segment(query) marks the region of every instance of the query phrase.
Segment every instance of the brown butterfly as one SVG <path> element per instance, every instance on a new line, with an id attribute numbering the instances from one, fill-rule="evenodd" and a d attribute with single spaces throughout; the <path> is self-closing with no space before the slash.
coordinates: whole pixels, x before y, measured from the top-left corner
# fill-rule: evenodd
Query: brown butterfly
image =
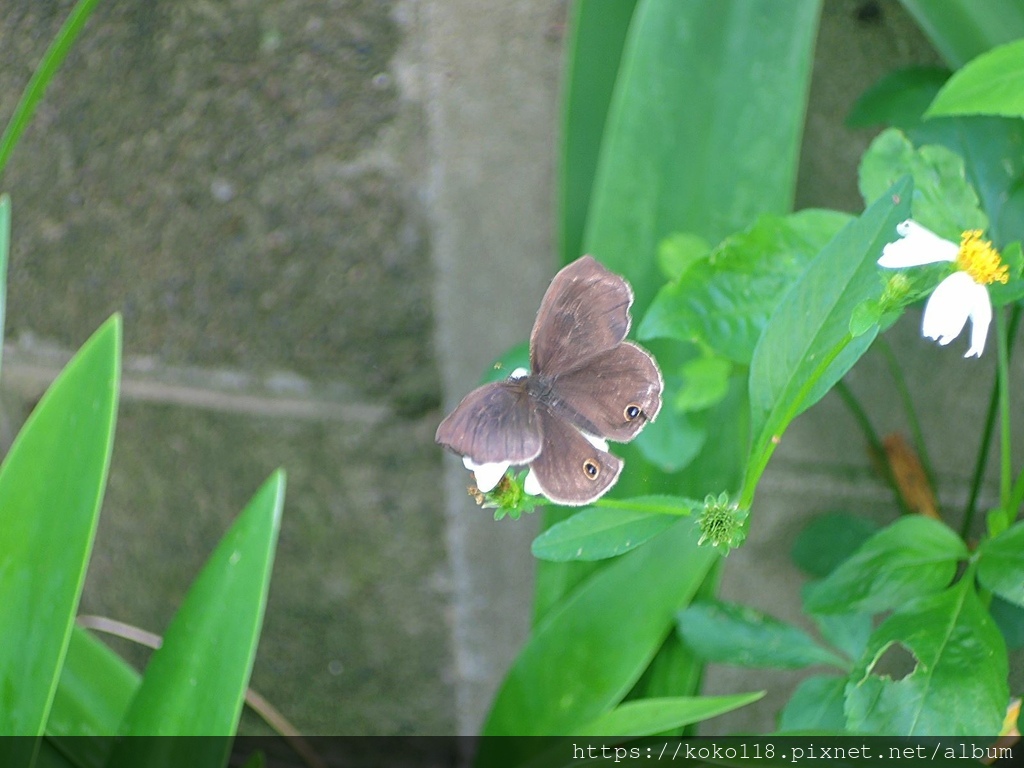
<path id="1" fill-rule="evenodd" d="M 594 501 L 610 489 L 622 470 L 622 461 L 607 451 L 607 439 L 627 443 L 660 411 L 663 380 L 653 356 L 637 345 L 624 340 L 631 323 L 629 311 L 634 297 L 629 283 L 587 255 L 564 267 L 552 281 L 543 298 L 530 338 L 530 374 L 515 372 L 506 380 L 485 385 L 469 393 L 438 427 L 434 440 L 461 456 L 474 473 L 481 491 L 491 491 L 510 465 L 530 465 L 526 491 L 540 492 L 559 505 L 582 505 Z"/>

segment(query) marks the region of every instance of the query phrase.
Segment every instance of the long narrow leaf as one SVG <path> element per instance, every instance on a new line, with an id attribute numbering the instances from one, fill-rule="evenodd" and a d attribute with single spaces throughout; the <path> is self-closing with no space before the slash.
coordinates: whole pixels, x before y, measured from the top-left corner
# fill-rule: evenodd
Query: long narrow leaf
<path id="1" fill-rule="evenodd" d="M 900 0 L 904 6 L 920 25 L 947 63 L 954 67 L 958 67 L 995 46 L 1024 36 L 1024 7 L 1016 0 L 986 0 L 982 3 L 975 0 Z"/>
<path id="2" fill-rule="evenodd" d="M 0 175 L 2 173 L 12 152 L 52 79 L 99 0 L 79 0 L 55 38 L 29 82 L 0 140 Z"/>
<path id="3" fill-rule="evenodd" d="M 10 239 L 11 205 L 9 195 L 0 195 L 0 357 L 2 357 L 2 348 L 4 336 L 6 309 L 6 298 L 7 270 Z"/>
<path id="4" fill-rule="evenodd" d="M 0 468 L 0 623 L 0 672 L 4 704 L 0 709 L 0 735 L 39 736 L 43 731 L 67 648 L 95 532 L 110 459 L 119 386 L 121 325 L 116 314 L 91 337 L 48 390 L 19 434 Z M 6 764 L 1 752 L 15 740 L 0 740 L 0 764 Z"/>
<path id="5" fill-rule="evenodd" d="M 120 730 L 127 736 L 232 736 L 237 726 L 259 638 L 284 498 L 284 473 L 279 470 L 268 479 L 222 539 L 187 594 L 164 637 L 163 646 L 154 653 Z M 118 745 L 111 765 L 192 765 L 201 768 L 222 766 L 230 748 L 230 738 L 204 740 L 184 739 L 134 739 Z"/>

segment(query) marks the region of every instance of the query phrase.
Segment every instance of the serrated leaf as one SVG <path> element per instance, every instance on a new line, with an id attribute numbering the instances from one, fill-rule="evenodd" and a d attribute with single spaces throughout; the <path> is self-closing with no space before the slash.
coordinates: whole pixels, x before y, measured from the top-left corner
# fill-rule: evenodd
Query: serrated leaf
<path id="1" fill-rule="evenodd" d="M 614 507 L 593 507 L 582 510 L 566 520 L 549 528 L 534 540 L 531 550 L 536 558 L 558 562 L 574 560 L 600 560 L 620 555 L 645 543 L 678 521 L 678 516 L 690 514 L 693 509 L 701 506 L 700 502 L 671 496 L 651 496 L 609 501 Z"/>
<path id="2" fill-rule="evenodd" d="M 926 117 L 979 114 L 1020 117 L 1024 115 L 1024 40 L 1018 40 L 995 48 L 977 57 L 955 73 L 940 91 L 926 113 Z"/>
<path id="3" fill-rule="evenodd" d="M 638 329 L 638 338 L 673 338 L 685 341 L 698 341 L 722 356 L 740 364 L 749 364 L 755 345 L 786 290 L 824 246 L 850 219 L 848 215 L 830 211 L 810 210 L 786 216 L 763 216 L 747 230 L 727 238 L 706 259 L 691 265 L 677 281 L 661 288 Z"/>
<path id="4" fill-rule="evenodd" d="M 753 442 L 747 483 L 754 479 L 749 474 L 762 468 L 773 438 L 778 438 L 793 418 L 819 400 L 852 366 L 874 340 L 877 330 L 851 340 L 849 334 L 849 320 L 856 306 L 866 299 L 880 297 L 882 287 L 876 263 L 883 246 L 894 237 L 896 224 L 907 218 L 912 188 L 911 179 L 904 179 L 878 200 L 860 217 L 847 225 L 831 240 L 787 293 L 770 319 L 755 349 L 750 370 L 750 393 Z"/>
<path id="5" fill-rule="evenodd" d="M 871 614 L 866 613 L 824 614 L 813 613 L 809 616 L 814 622 L 825 641 L 845 654 L 851 660 L 858 659 L 864 651 L 873 628 Z"/>
<path id="6" fill-rule="evenodd" d="M 843 660 L 820 646 L 802 630 L 749 607 L 720 601 L 701 601 L 690 605 L 678 614 L 677 629 L 684 642 L 705 660 L 745 667 L 796 668 L 824 664 L 845 668 Z"/>
<path id="7" fill-rule="evenodd" d="M 877 125 L 885 125 L 905 130 L 918 124 L 928 106 L 951 74 L 947 68 L 927 66 L 913 66 L 888 73 L 868 89 L 858 98 L 846 119 L 846 125 L 856 128 L 865 128 Z"/>
<path id="8" fill-rule="evenodd" d="M 612 736 L 631 737 L 651 735 L 703 721 L 750 704 L 764 697 L 764 691 L 726 696 L 652 698 L 629 701 L 602 715 L 579 729 L 575 735 L 582 737 L 591 736 Z"/>
<path id="9" fill-rule="evenodd" d="M 994 734 L 999 733 L 1009 697 L 1007 682 L 1008 667 L 1005 646 L 998 630 L 978 599 L 970 579 L 964 579 L 954 587 L 915 601 L 894 613 L 874 632 L 864 655 L 846 687 L 847 729 L 861 732 L 910 736 L 948 736 Z M 900 647 L 915 659 L 914 670 L 898 680 L 876 670 L 879 660 L 891 647 Z"/>
<path id="10" fill-rule="evenodd" d="M 791 556 L 795 564 L 806 572 L 817 577 L 824 577 L 851 555 L 879 529 L 878 524 L 867 518 L 843 512 L 828 512 L 814 517 L 801 529 L 792 546 Z"/>
<path id="11" fill-rule="evenodd" d="M 140 687 L 122 723 L 121 734 L 128 736 L 232 736 L 237 726 L 259 637 L 284 498 L 284 474 L 280 469 L 267 480 L 225 534 L 189 590 L 165 634 L 163 644 L 151 657 Z M 223 766 L 231 739 L 165 739 L 148 738 L 119 741 L 110 766 L 163 765 Z"/>
<path id="12" fill-rule="evenodd" d="M 977 193 L 967 181 L 963 158 L 941 145 L 929 144 L 916 148 L 900 130 L 890 129 L 883 132 L 873 141 L 861 159 L 858 178 L 860 191 L 866 203 L 876 200 L 897 180 L 908 174 L 914 179 L 914 189 L 910 216 L 928 229 L 954 242 L 959 242 L 961 232 L 971 229 L 987 230 L 988 218 L 981 209 Z"/>
<path id="13" fill-rule="evenodd" d="M 978 580 L 984 587 L 1009 602 L 1024 607 L 1024 522 L 1019 522 L 997 536 L 983 541 L 978 550 Z"/>
<path id="14" fill-rule="evenodd" d="M 109 466 L 119 387 L 121 327 L 117 314 L 100 327 L 55 380 L 25 424 L 0 467 L 0 624 L 0 672 L 6 705 L 0 707 L 0 735 L 36 736 L 43 732 L 67 648 L 89 558 Z M 4 747 L 17 740 L 0 740 L 0 764 Z"/>
<path id="15" fill-rule="evenodd" d="M 842 732 L 845 727 L 844 703 L 845 677 L 827 676 L 811 676 L 802 680 L 781 712 L 778 730 L 782 732 L 806 731 L 832 733 Z"/>
<path id="16" fill-rule="evenodd" d="M 962 540 L 950 528 L 933 519 L 915 515 L 902 518 L 873 536 L 852 555 L 820 582 L 808 588 L 804 607 L 811 612 L 881 611 L 899 606 L 908 600 L 940 591 L 949 585 L 955 574 L 958 561 L 966 559 L 970 554 Z"/>

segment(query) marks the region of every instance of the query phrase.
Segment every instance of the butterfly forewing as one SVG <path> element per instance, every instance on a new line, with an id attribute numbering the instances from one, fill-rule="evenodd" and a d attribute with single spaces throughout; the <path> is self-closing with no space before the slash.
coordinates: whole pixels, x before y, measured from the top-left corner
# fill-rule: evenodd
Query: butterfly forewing
<path id="1" fill-rule="evenodd" d="M 532 373 L 551 376 L 574 369 L 597 353 L 614 347 L 624 339 L 630 327 L 629 308 L 633 300 L 633 291 L 624 279 L 608 270 L 590 256 L 584 256 L 565 267 L 556 275 L 545 294 L 531 334 L 530 349 Z"/>
<path id="2" fill-rule="evenodd" d="M 448 417 L 443 420 L 436 431 L 435 440 L 460 455 L 467 456 L 476 463 L 509 462 L 513 464 L 525 464 L 531 461 L 540 453 L 542 445 L 542 431 L 538 403 L 526 393 L 525 380 L 520 379 L 487 384 L 469 393 Z"/>
<path id="3" fill-rule="evenodd" d="M 559 417 L 541 407 L 540 412 L 544 439 L 540 455 L 529 465 L 545 496 L 559 504 L 578 506 L 592 502 L 604 494 L 616 481 L 622 468 L 622 461 L 613 455 L 594 446 L 581 432 Z"/>
<path id="4" fill-rule="evenodd" d="M 552 412 L 562 416 L 584 431 L 617 442 L 628 442 L 636 436 L 647 422 L 653 420 L 660 410 L 663 385 L 661 374 L 651 355 L 631 342 L 624 342 L 612 349 L 597 353 L 583 367 L 555 377 L 551 386 Z"/>

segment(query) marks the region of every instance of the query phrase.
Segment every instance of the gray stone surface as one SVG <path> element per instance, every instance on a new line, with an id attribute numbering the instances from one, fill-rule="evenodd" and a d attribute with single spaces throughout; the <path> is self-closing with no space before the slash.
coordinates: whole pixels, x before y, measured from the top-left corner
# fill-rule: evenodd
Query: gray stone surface
<path id="1" fill-rule="evenodd" d="M 62 363 L 113 310 L 125 314 L 126 373 L 111 478 L 82 607 L 161 631 L 217 538 L 272 469 L 289 470 L 284 524 L 253 684 L 303 730 L 312 733 L 384 734 L 474 732 L 530 625 L 533 521 L 495 523 L 465 495 L 466 472 L 432 444 L 436 422 L 470 389 L 493 358 L 527 336 L 540 297 L 555 268 L 552 215 L 565 2 L 480 3 L 476 0 L 180 0 L 174 3 L 101 3 L 43 102 L 1 182 L 13 198 L 14 226 L 0 420 L 4 446 Z M 824 508 L 845 508 L 884 520 L 892 513 L 890 497 L 874 476 L 845 409 L 828 397 L 792 427 L 764 479 L 750 541 L 726 563 L 723 593 L 797 622 L 800 576 L 788 562 L 790 542 L 806 517 Z M 854 165 L 873 134 L 841 125 L 854 98 L 886 71 L 905 64 L 934 62 L 936 57 L 896 2 L 865 18 L 860 0 L 829 0 L 824 5 L 796 205 L 860 210 Z M 914 318 L 906 318 L 892 334 L 926 414 L 943 504 L 959 505 L 974 445 L 957 435 L 976 432 L 992 358 L 976 363 L 919 341 Z M 22 87 L 72 5 L 71 0 L 9 0 L 0 19 L 0 119 L 10 114 Z M 766 731 L 797 678 L 711 667 L 707 692 L 726 693 L 772 687 L 768 701 L 706 725 L 707 732 Z M 872 402 L 879 432 L 904 428 L 879 361 L 869 357 L 850 379 L 855 392 Z M 118 645 L 139 665 L 146 654 Z M 264 729 L 247 716 L 245 730 Z"/>

